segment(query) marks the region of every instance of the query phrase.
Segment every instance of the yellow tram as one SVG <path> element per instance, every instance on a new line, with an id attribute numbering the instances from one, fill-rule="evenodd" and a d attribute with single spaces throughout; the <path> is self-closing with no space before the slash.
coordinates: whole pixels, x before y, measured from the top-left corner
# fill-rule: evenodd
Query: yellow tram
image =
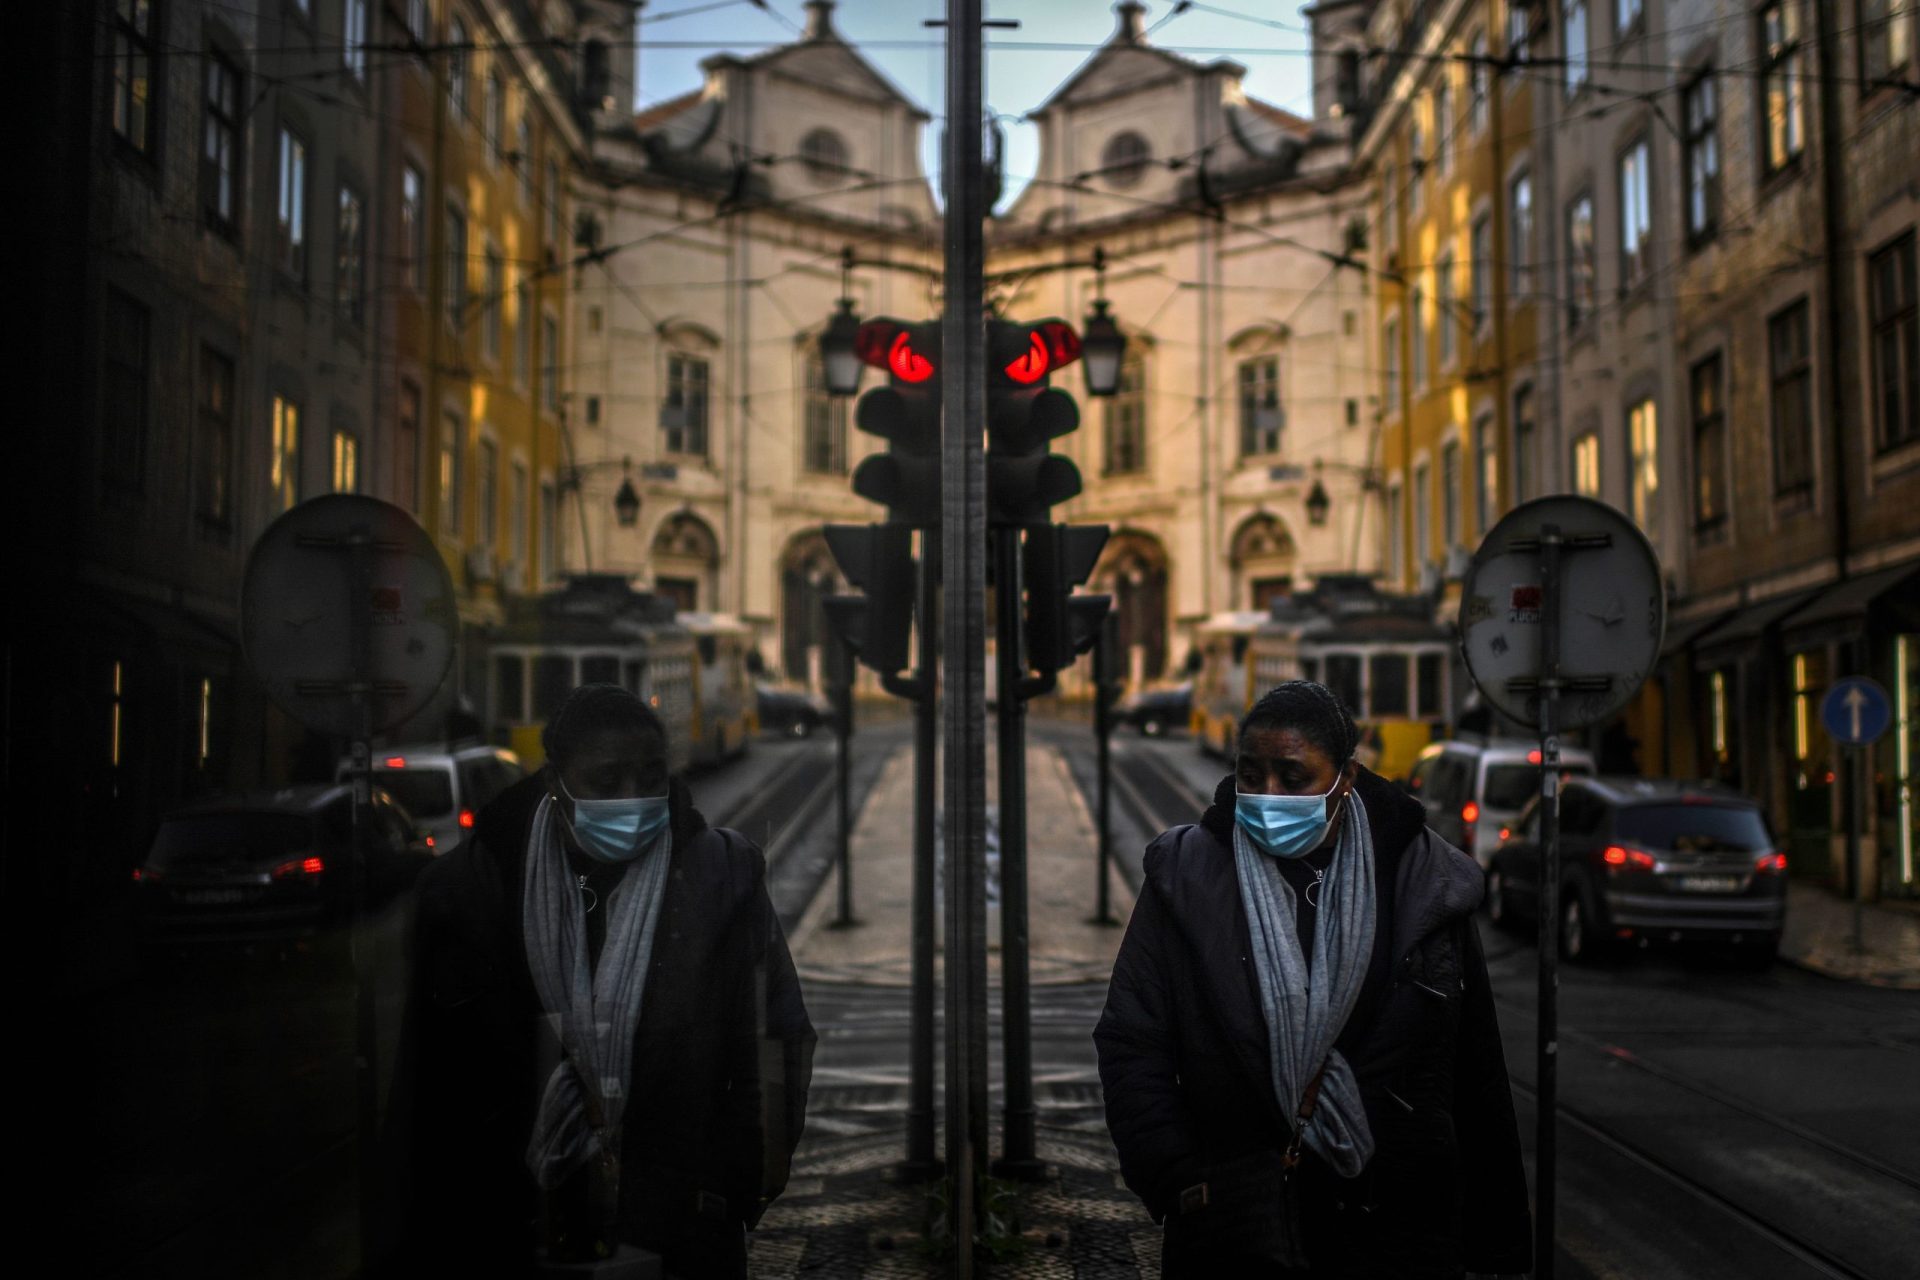
<path id="1" fill-rule="evenodd" d="M 1282 598 L 1249 626 L 1244 614 L 1222 615 L 1200 628 L 1202 667 L 1197 677 L 1193 729 L 1200 748 L 1225 757 L 1231 754 L 1240 721 L 1263 692 L 1288 679 L 1316 679 L 1339 695 L 1362 730 L 1361 762 L 1388 779 L 1404 776 L 1423 747 L 1450 732 L 1449 659 L 1454 643 L 1450 629 L 1433 621 L 1428 598 L 1380 593 L 1364 576 L 1326 575 L 1311 590 Z"/>

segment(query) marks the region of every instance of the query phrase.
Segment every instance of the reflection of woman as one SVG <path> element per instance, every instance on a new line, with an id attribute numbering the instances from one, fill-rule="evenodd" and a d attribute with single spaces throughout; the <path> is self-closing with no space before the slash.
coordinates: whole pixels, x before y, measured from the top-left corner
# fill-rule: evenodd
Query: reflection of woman
<path id="1" fill-rule="evenodd" d="M 740 834 L 708 827 L 668 769 L 666 732 L 643 702 L 615 685 L 579 688 L 547 726 L 548 768 L 506 792 L 480 814 L 475 839 L 435 864 L 420 881 L 415 991 L 407 1037 L 415 1151 L 408 1264 L 429 1274 L 509 1274 L 530 1264 L 539 1243 L 557 1260 L 602 1258 L 624 1241 L 663 1254 L 670 1275 L 745 1276 L 745 1232 L 784 1185 L 801 1126 L 814 1040 L 785 943 L 766 893 L 762 855 Z"/>
<path id="2" fill-rule="evenodd" d="M 1518 1137 L 1488 982 L 1471 914 L 1482 888 L 1474 862 L 1425 829 L 1423 807 L 1354 762 L 1356 726 L 1325 686 L 1297 680 L 1271 690 L 1242 725 L 1236 766 L 1200 823 L 1167 831 L 1147 849 L 1143 884 L 1095 1035 L 1110 1125 L 1127 1183 L 1164 1224 L 1163 1274 L 1170 1276 L 1457 1277 L 1468 1271 L 1517 1274 L 1530 1268 L 1530 1228 Z"/>

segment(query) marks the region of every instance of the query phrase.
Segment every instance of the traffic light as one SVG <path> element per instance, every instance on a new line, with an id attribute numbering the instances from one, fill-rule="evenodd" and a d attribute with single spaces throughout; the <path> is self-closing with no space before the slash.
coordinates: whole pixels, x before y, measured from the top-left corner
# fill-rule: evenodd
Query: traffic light
<path id="1" fill-rule="evenodd" d="M 860 662 L 883 675 L 893 675 L 909 665 L 916 568 L 911 546 L 911 529 L 906 524 L 828 525 L 823 530 L 828 547 L 849 583 L 863 592 L 865 597 L 835 596 L 826 601 L 829 618 Z"/>
<path id="2" fill-rule="evenodd" d="M 855 493 L 888 507 L 890 522 L 925 528 L 938 523 L 940 508 L 940 430 L 941 390 L 937 361 L 941 350 L 939 322 L 909 325 L 886 317 L 861 324 L 854 344 L 862 362 L 888 371 L 889 384 L 869 390 L 858 402 L 855 421 L 859 429 L 887 440 L 888 452 L 866 458 L 856 469 L 851 482 Z"/>
<path id="3" fill-rule="evenodd" d="M 1026 632 L 1028 666 L 1046 676 L 1071 665 L 1079 654 L 1089 651 L 1098 638 L 1099 628 L 1112 600 L 1107 595 L 1074 595 L 1072 590 L 1090 577 L 1110 534 L 1107 525 L 1052 525 L 1027 531 L 1023 554 L 1027 601 Z"/>
<path id="4" fill-rule="evenodd" d="M 1049 386 L 1050 374 L 1080 358 L 1080 341 L 1071 326 L 1057 319 L 1030 325 L 1002 320 L 990 320 L 987 338 L 987 426 L 988 522 L 995 529 L 1049 525 L 1049 507 L 1081 493 L 1081 477 L 1071 459 L 1049 453 L 1050 441 L 1073 431 L 1079 424 L 1079 408 L 1070 394 Z"/>

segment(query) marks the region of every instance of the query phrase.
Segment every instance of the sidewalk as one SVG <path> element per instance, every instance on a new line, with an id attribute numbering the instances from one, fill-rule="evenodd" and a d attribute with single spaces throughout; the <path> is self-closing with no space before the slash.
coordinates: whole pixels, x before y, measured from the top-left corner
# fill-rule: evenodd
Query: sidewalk
<path id="1" fill-rule="evenodd" d="M 1854 947 L 1855 905 L 1822 887 L 1792 879 L 1789 883 L 1786 924 L 1780 950 L 1782 960 L 1832 978 L 1897 989 L 1920 990 L 1920 910 L 1906 904 L 1869 903 L 1859 906 L 1860 949 Z"/>
<path id="2" fill-rule="evenodd" d="M 923 1242 L 938 1183 L 916 1186 L 893 1182 L 890 1170 L 904 1156 L 911 891 L 912 754 L 904 747 L 886 763 L 855 824 L 851 842 L 856 928 L 834 929 L 838 887 L 830 875 L 790 939 L 820 1036 L 806 1130 L 788 1189 L 751 1236 L 750 1272 L 758 1280 L 811 1276 L 879 1278 L 940 1277 L 949 1269 Z M 1051 1181 L 1017 1188 L 1018 1252 L 991 1267 L 993 1277 L 1107 1277 L 1128 1280 L 1158 1273 L 1159 1231 L 1117 1177 L 1117 1162 L 1104 1122 L 1090 1036 L 1123 929 L 1090 924 L 1097 848 L 1092 819 L 1061 754 L 1040 743 L 1028 747 L 1029 887 L 1036 1102 L 1040 1112 L 1038 1153 L 1056 1172 Z M 1000 1080 L 998 910 L 990 908 L 990 996 L 996 1029 L 990 1051 L 990 1113 L 996 1151 L 1003 1104 Z M 1111 909 L 1124 922 L 1133 897 L 1117 871 L 1110 871 Z"/>

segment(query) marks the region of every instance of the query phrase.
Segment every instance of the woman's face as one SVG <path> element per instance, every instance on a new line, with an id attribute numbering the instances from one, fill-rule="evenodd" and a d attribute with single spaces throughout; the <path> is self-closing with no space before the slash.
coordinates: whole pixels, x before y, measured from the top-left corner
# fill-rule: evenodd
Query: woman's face
<path id="1" fill-rule="evenodd" d="M 1260 727 L 1243 734 L 1235 767 L 1237 791 L 1246 794 L 1302 796 L 1328 794 L 1341 780 L 1351 785 L 1353 765 L 1339 770 L 1327 753 L 1292 727 Z"/>
<path id="2" fill-rule="evenodd" d="M 668 767 L 665 741 L 655 734 L 616 730 L 591 736 L 579 745 L 564 765 L 555 765 L 567 795 L 555 795 L 563 805 L 569 796 L 575 799 L 615 799 L 666 794 L 668 786 Z"/>

